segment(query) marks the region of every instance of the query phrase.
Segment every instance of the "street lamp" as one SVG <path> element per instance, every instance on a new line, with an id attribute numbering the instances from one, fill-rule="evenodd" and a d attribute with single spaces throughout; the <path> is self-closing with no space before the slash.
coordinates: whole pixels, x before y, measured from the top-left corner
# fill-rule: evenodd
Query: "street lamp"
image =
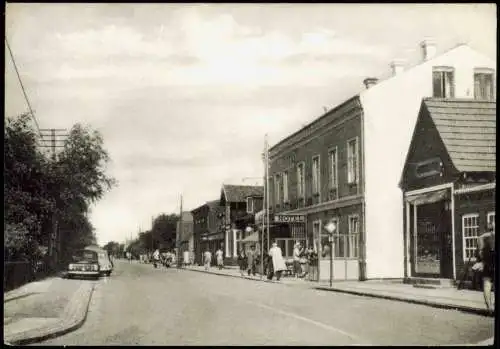
<path id="1" fill-rule="evenodd" d="M 333 254 L 334 242 L 334 238 L 333 233 L 337 230 L 337 226 L 335 222 L 334 221 L 330 221 L 325 227 L 325 228 L 329 234 L 330 250 L 330 288 L 332 287 L 333 277 Z"/>

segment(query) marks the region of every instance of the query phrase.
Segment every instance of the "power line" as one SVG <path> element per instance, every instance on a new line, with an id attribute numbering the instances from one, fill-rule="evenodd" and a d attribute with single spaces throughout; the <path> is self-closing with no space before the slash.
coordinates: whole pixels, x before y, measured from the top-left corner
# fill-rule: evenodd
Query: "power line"
<path id="1" fill-rule="evenodd" d="M 23 94 L 27 103 L 30 113 L 30 114 L 34 121 L 40 135 L 43 140 L 43 136 L 41 133 L 39 125 L 37 120 L 36 119 L 34 114 L 22 81 L 16 63 L 11 49 L 6 36 L 5 37 L 5 41 L 10 54 L 11 59 L 13 63 L 17 76 L 23 92 Z"/>

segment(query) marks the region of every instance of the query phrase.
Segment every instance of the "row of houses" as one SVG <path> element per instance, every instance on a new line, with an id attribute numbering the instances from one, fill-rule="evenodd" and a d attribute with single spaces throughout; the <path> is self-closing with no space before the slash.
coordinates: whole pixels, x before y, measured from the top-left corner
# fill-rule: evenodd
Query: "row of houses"
<path id="1" fill-rule="evenodd" d="M 399 61 L 391 62 L 392 76 L 382 81 L 372 78 L 365 79 L 363 90 L 273 146 L 269 150 L 269 199 L 271 219 L 267 222 L 262 211 L 263 187 L 222 186 L 220 198 L 193 210 L 193 247 L 199 257 L 205 244 L 223 245 L 226 257 L 235 257 L 239 243 L 247 238 L 245 226 L 263 227 L 264 223 L 270 225 L 270 240 L 278 240 L 285 255 L 290 255 L 295 240 L 314 248 L 319 254 L 319 279 L 330 279 L 330 256 L 321 254 L 330 237 L 324 228 L 328 222 L 335 221 L 333 279 L 363 280 L 381 278 L 419 278 L 457 279 L 466 261 L 473 260 L 477 235 L 495 218 L 496 136 L 495 62 L 464 44 L 439 54 L 434 42 L 428 40 L 421 42 L 422 59 L 416 66 L 406 67 Z"/>

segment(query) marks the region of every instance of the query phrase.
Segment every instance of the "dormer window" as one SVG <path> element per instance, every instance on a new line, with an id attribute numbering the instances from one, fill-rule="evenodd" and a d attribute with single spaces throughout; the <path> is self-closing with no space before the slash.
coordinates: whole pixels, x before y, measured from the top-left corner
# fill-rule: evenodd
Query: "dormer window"
<path id="1" fill-rule="evenodd" d="M 246 199 L 246 203 L 247 213 L 254 213 L 254 205 L 253 198 L 249 197 Z"/>
<path id="2" fill-rule="evenodd" d="M 494 73 L 493 69 L 481 68 L 476 68 L 474 71 L 474 98 L 481 100 L 492 100 L 494 96 L 494 88 L 493 84 L 494 78 Z"/>
<path id="3" fill-rule="evenodd" d="M 454 68 L 450 67 L 433 67 L 433 97 L 438 98 L 454 98 Z"/>

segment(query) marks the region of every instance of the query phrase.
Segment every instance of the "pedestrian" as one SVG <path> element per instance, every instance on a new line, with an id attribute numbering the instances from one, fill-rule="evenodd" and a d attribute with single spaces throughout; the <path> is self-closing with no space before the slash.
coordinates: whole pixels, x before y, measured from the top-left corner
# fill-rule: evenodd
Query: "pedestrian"
<path id="1" fill-rule="evenodd" d="M 246 255 L 247 261 L 247 268 L 248 276 L 253 275 L 251 276 L 255 276 L 255 272 L 256 266 L 257 256 L 256 249 L 255 245 L 252 245 L 250 251 L 248 251 Z"/>
<path id="2" fill-rule="evenodd" d="M 487 231 L 478 237 L 478 258 L 481 265 L 480 269 L 482 269 L 483 293 L 486 306 L 489 311 L 493 311 L 494 308 L 492 302 L 492 284 L 494 283 L 495 269 L 495 222 L 488 223 Z"/>
<path id="3" fill-rule="evenodd" d="M 216 258 L 217 265 L 220 271 L 221 270 L 222 270 L 224 266 L 223 261 L 223 251 L 219 248 L 216 252 L 215 254 Z"/>
<path id="4" fill-rule="evenodd" d="M 301 247 L 301 246 L 300 242 L 297 242 L 294 247 L 293 254 L 293 260 L 294 274 L 295 278 L 297 278 L 302 275 L 302 269 L 300 261 L 300 258 L 303 251 Z"/>
<path id="5" fill-rule="evenodd" d="M 272 278 L 274 273 L 276 275 L 277 281 L 279 281 L 281 277 L 283 271 L 287 269 L 286 266 L 285 262 L 282 255 L 282 251 L 280 247 L 278 246 L 276 242 L 275 241 L 272 245 L 271 249 L 269 251 L 269 255 L 272 259 L 272 270 L 270 281 Z"/>
<path id="6" fill-rule="evenodd" d="M 210 267 L 212 258 L 212 253 L 207 249 L 204 253 L 204 258 L 203 258 L 205 270 L 208 271 Z"/>
<path id="7" fill-rule="evenodd" d="M 243 248 L 241 248 L 238 254 L 238 264 L 240 269 L 240 273 L 243 278 L 244 274 L 244 273 L 247 268 L 247 258 L 245 254 L 245 252 Z"/>

